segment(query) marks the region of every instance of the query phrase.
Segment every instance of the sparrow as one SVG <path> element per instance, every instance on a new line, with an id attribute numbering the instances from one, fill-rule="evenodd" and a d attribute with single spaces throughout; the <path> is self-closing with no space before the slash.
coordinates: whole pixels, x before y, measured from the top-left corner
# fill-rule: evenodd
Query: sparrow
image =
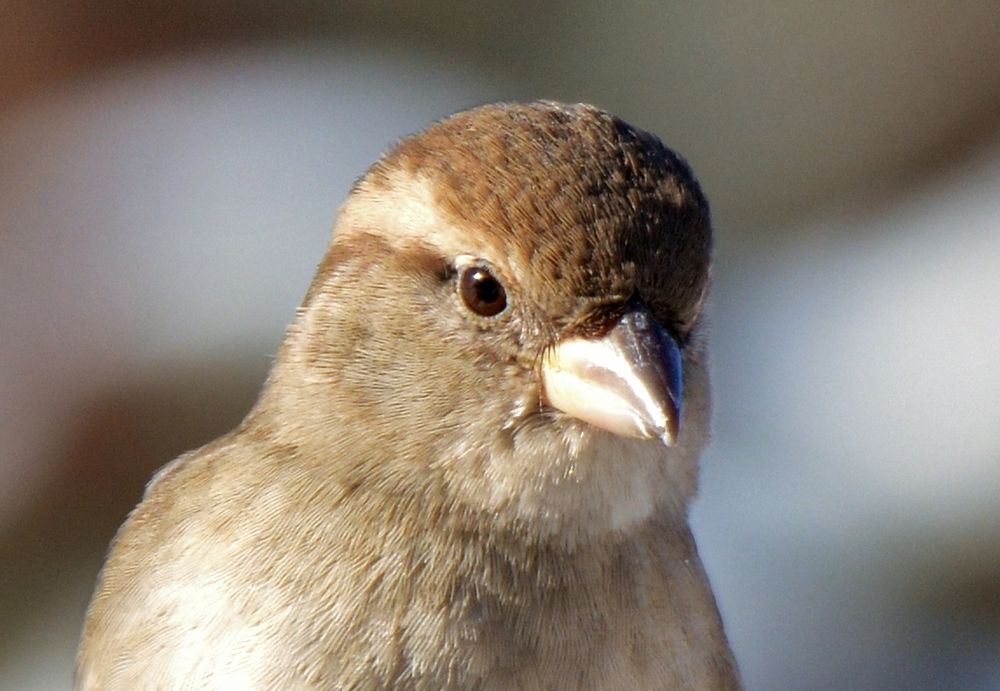
<path id="1" fill-rule="evenodd" d="M 740 685 L 714 598 L 688 526 L 688 507 L 696 489 L 698 457 L 708 438 L 710 399 L 703 309 L 710 280 L 711 226 L 707 201 L 686 163 L 655 137 L 593 106 L 538 103 L 486 105 L 445 118 L 390 149 L 355 183 L 339 214 L 334 234 L 253 409 L 235 430 L 161 468 L 113 541 L 86 616 L 75 674 L 79 689 L 735 689 Z"/>

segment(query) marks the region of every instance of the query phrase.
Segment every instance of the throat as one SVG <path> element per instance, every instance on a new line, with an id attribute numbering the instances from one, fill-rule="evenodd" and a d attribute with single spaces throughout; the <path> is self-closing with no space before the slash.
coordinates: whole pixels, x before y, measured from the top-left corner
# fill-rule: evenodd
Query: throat
<path id="1" fill-rule="evenodd" d="M 485 508 L 498 523 L 514 525 L 541 540 L 553 539 L 568 545 L 586 545 L 612 535 L 628 533 L 657 517 L 667 517 L 686 524 L 686 505 L 693 489 L 685 471 L 686 458 L 672 456 L 659 444 L 622 438 L 576 423 L 561 426 L 557 435 L 549 428 L 533 434 L 531 430 L 523 431 L 507 446 L 476 459 L 475 468 L 463 468 L 448 482 L 465 505 Z"/>

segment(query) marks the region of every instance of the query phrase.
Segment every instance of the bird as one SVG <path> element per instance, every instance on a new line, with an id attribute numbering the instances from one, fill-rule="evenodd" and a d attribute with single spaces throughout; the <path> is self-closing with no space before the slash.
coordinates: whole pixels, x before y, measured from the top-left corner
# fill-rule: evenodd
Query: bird
<path id="1" fill-rule="evenodd" d="M 688 164 L 654 136 L 592 105 L 539 102 L 486 104 L 444 118 L 393 145 L 354 184 L 338 213 L 333 235 L 253 408 L 234 430 L 159 469 L 114 539 L 87 612 L 74 675 L 78 689 L 211 688 L 322 689 L 736 689 L 741 685 L 716 602 L 689 526 L 688 509 L 697 489 L 699 455 L 709 439 L 710 396 L 705 305 L 711 278 L 712 231 L 708 203 Z"/>

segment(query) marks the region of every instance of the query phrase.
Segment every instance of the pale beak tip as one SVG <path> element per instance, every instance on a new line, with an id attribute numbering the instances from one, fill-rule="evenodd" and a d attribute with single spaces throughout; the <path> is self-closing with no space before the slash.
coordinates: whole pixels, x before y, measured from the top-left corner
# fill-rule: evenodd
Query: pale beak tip
<path id="1" fill-rule="evenodd" d="M 667 420 L 659 437 L 665 446 L 670 447 L 676 443 L 679 431 L 679 425 L 675 415 Z"/>
<path id="2" fill-rule="evenodd" d="M 645 425 L 645 434 L 641 435 L 651 439 L 655 438 L 661 441 L 664 446 L 670 447 L 676 445 L 679 432 L 679 425 L 680 411 L 672 400 L 665 405 L 664 415 L 654 423 Z"/>

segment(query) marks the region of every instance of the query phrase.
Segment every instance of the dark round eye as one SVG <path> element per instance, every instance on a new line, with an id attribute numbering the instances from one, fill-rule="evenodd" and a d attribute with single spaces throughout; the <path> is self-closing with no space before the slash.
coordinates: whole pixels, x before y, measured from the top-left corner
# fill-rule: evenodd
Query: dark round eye
<path id="1" fill-rule="evenodd" d="M 473 266 L 463 270 L 460 279 L 459 289 L 462 298 L 468 308 L 480 316 L 489 317 L 495 316 L 504 310 L 507 304 L 506 293 L 502 285 L 487 268 L 480 266 Z"/>

